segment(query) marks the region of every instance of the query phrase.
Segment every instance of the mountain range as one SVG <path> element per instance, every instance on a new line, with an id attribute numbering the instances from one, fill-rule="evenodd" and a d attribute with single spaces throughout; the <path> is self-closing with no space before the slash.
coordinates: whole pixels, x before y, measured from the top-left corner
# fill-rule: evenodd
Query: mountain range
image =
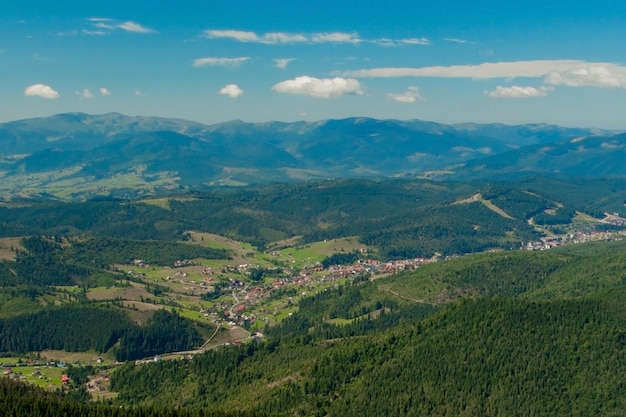
<path id="1" fill-rule="evenodd" d="M 82 199 L 100 195 L 111 196 L 133 196 L 216 186 L 337 178 L 354 178 L 419 177 L 461 180 L 491 178 L 509 179 L 535 175 L 547 175 L 557 177 L 620 177 L 626 175 L 625 166 L 626 134 L 600 129 L 570 128 L 544 124 L 510 125 L 472 123 L 449 125 L 417 120 L 404 121 L 363 118 L 285 123 L 280 122 L 252 123 L 237 121 L 208 125 L 185 120 L 154 117 L 131 117 L 116 113 L 95 115 L 68 113 L 48 117 L 22 120 L 0 124 L 0 197 L 6 199 L 41 196 L 65 199 Z"/>

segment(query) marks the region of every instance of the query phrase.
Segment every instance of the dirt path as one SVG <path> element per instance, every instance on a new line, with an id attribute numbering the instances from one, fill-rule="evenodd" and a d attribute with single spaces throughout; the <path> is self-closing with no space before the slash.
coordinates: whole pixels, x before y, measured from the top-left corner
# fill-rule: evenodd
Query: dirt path
<path id="1" fill-rule="evenodd" d="M 488 200 L 485 200 L 481 198 L 480 201 L 481 203 L 494 212 L 505 218 L 510 219 L 515 219 L 503 210 L 498 207 Z"/>

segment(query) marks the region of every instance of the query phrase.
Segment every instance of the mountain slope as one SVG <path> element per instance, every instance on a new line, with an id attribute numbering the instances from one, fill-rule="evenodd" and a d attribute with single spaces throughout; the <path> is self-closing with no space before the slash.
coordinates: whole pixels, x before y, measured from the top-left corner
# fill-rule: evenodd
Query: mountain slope
<path id="1" fill-rule="evenodd" d="M 492 177 L 507 180 L 536 175 L 544 175 L 559 178 L 592 178 L 626 176 L 626 166 L 623 162 L 626 158 L 626 134 L 620 134 L 612 136 L 583 137 L 547 144 L 537 144 L 506 152 L 497 155 L 465 162 L 462 166 L 456 167 L 451 178 L 467 180 Z"/>
<path id="2" fill-rule="evenodd" d="M 374 178 L 409 175 L 428 176 L 451 166 L 456 178 L 478 178 L 495 173 L 506 175 L 532 168 L 529 159 L 541 166 L 548 166 L 552 163 L 535 155 L 543 151 L 548 159 L 558 157 L 563 141 L 583 141 L 589 148 L 598 135 L 611 133 L 594 129 L 576 129 L 547 125 L 522 125 L 518 126 L 465 124 L 446 125 L 416 120 L 404 121 L 363 118 L 287 123 L 249 123 L 234 121 L 209 126 L 184 120 L 152 117 L 130 117 L 115 113 L 100 115 L 70 113 L 0 124 L 0 180 L 0 192 L 7 200 L 16 196 L 51 195 L 61 198 L 87 198 L 97 195 L 139 195 L 180 188 L 337 178 L 363 177 Z M 621 141 L 605 139 L 594 153 L 578 153 L 575 159 L 599 175 L 622 175 L 621 164 L 600 164 L 605 154 L 621 155 Z M 484 164 L 501 164 L 491 170 L 482 172 Z M 558 166 L 567 166 L 574 162 L 558 160 Z M 61 189 L 74 188 L 71 197 Z M 561 175 L 571 175 L 569 170 L 560 170 Z"/>

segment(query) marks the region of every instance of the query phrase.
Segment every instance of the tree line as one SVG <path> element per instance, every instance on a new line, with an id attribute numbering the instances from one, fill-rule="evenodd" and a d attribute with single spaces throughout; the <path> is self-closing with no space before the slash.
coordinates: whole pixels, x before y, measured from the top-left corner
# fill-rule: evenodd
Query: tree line
<path id="1" fill-rule="evenodd" d="M 73 304 L 67 304 L 59 307 L 45 309 L 32 314 L 24 314 L 0 320 L 0 352 L 19 354 L 47 350 L 64 350 L 70 352 L 79 352 L 91 350 L 102 353 L 112 350 L 117 360 L 123 361 L 133 360 L 176 351 L 191 350 L 201 345 L 203 340 L 198 324 L 173 312 L 162 310 L 155 311 L 153 315 L 144 326 L 139 326 L 129 320 L 124 311 L 113 307 Z"/>

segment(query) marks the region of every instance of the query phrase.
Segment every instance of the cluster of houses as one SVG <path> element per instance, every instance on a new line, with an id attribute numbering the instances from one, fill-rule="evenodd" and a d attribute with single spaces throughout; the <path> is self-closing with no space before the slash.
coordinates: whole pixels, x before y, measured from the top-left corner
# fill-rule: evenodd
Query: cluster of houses
<path id="1" fill-rule="evenodd" d="M 246 326 L 254 323 L 258 320 L 269 322 L 267 316 L 277 312 L 265 311 L 261 306 L 260 317 L 246 312 L 253 306 L 259 304 L 266 300 L 274 290 L 284 289 L 288 291 L 287 296 L 288 301 L 294 296 L 304 295 L 318 285 L 356 276 L 367 273 L 371 275 L 392 274 L 407 270 L 412 270 L 424 265 L 439 261 L 438 257 L 431 258 L 420 258 L 393 260 L 383 262 L 371 259 L 359 260 L 353 264 L 339 265 L 332 265 L 326 269 L 318 262 L 299 271 L 295 272 L 288 268 L 283 269 L 281 275 L 275 277 L 270 283 L 264 284 L 259 283 L 251 284 L 246 281 L 233 278 L 228 279 L 228 287 L 222 290 L 224 293 L 232 295 L 233 301 L 222 300 L 200 310 L 206 319 L 211 319 L 218 324 L 223 321 L 230 325 Z M 232 265 L 223 267 L 223 272 L 237 272 L 243 274 L 259 265 Z M 205 279 L 212 281 L 211 277 Z"/>
<path id="2" fill-rule="evenodd" d="M 619 231 L 602 231 L 588 232 L 580 231 L 562 236 L 543 237 L 539 241 L 527 242 L 523 243 L 520 249 L 529 251 L 542 250 L 548 250 L 562 245 L 584 243 L 595 241 L 604 241 L 621 240 L 626 234 L 626 230 Z"/>

